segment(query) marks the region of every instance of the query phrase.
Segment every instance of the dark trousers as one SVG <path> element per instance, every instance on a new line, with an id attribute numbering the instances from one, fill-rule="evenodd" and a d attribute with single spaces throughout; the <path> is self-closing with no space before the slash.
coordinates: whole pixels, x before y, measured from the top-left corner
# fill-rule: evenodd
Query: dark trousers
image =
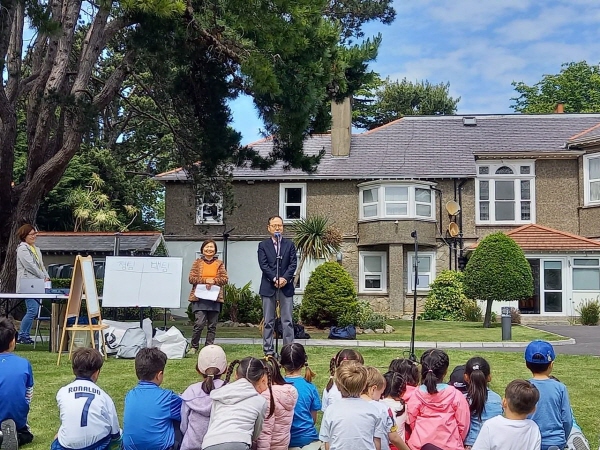
<path id="1" fill-rule="evenodd" d="M 191 343 L 192 348 L 198 349 L 201 335 L 204 328 L 208 323 L 207 333 L 205 341 L 205 345 L 210 345 L 214 343 L 219 315 L 219 311 L 211 311 L 199 310 L 195 312 L 195 320 L 193 328 L 193 333 Z"/>
<path id="2" fill-rule="evenodd" d="M 17 430 L 17 435 L 18 445 L 21 446 L 32 442 L 34 437 L 30 430 L 28 426 L 26 424 L 26 426 L 22 428 Z"/>

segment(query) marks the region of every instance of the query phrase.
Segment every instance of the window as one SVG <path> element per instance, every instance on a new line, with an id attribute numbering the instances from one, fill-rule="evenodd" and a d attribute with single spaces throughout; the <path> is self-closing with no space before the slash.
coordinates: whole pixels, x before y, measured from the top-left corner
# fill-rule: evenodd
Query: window
<path id="1" fill-rule="evenodd" d="M 477 172 L 476 189 L 477 206 L 476 211 L 476 218 L 477 224 L 522 224 L 535 222 L 535 204 L 534 200 L 535 182 L 534 163 L 529 161 L 522 161 L 515 164 L 499 164 L 479 163 Z"/>
<path id="2" fill-rule="evenodd" d="M 359 265 L 359 292 L 364 293 L 383 293 L 387 292 L 387 252 L 362 251 L 364 252 L 360 252 Z"/>
<path id="3" fill-rule="evenodd" d="M 584 182 L 585 186 L 584 195 L 584 205 L 600 205 L 600 154 L 595 154 L 593 155 L 588 155 L 584 156 Z"/>
<path id="4" fill-rule="evenodd" d="M 196 225 L 223 225 L 223 214 L 222 195 L 219 193 L 210 192 L 197 196 Z"/>
<path id="5" fill-rule="evenodd" d="M 600 291 L 600 259 L 575 258 L 573 261 L 573 290 L 579 290 Z"/>
<path id="6" fill-rule="evenodd" d="M 280 184 L 280 198 L 279 202 L 280 208 L 279 214 L 283 219 L 284 223 L 291 223 L 298 219 L 306 217 L 306 183 L 294 183 L 292 184 Z"/>
<path id="7" fill-rule="evenodd" d="M 436 252 L 418 252 L 418 278 L 417 291 L 428 290 L 430 289 L 430 284 L 435 280 L 436 264 Z M 408 292 L 414 292 L 415 275 L 414 266 L 414 252 L 408 252 L 408 260 L 407 273 L 409 274 L 408 287 Z"/>
<path id="8" fill-rule="evenodd" d="M 427 185 L 400 183 L 391 183 L 383 185 L 370 182 L 360 186 L 360 220 L 385 219 L 410 219 L 435 219 L 434 196 L 431 189 L 431 186 Z"/>

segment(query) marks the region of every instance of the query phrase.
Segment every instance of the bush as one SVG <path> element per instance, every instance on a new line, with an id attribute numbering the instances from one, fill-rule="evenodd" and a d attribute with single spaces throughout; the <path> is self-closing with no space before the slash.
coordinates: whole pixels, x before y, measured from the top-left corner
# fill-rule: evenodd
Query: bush
<path id="1" fill-rule="evenodd" d="M 250 287 L 252 282 L 249 282 L 241 288 L 239 288 L 232 284 L 228 284 L 223 287 L 224 303 L 219 319 L 223 321 L 230 320 L 234 322 L 245 323 L 259 324 L 262 319 L 262 300 L 260 295 L 254 293 Z"/>
<path id="2" fill-rule="evenodd" d="M 355 308 L 358 302 L 354 282 L 346 270 L 336 262 L 325 262 L 316 268 L 311 275 L 304 292 L 300 313 L 302 321 L 305 325 L 313 325 L 321 328 L 337 325 L 345 312 L 351 308 Z"/>
<path id="3" fill-rule="evenodd" d="M 422 319 L 429 320 L 441 320 L 466 321 L 468 315 L 472 318 L 477 317 L 477 309 L 480 317 L 481 312 L 475 301 L 468 299 L 464 293 L 463 288 L 464 275 L 460 272 L 446 270 L 441 272 L 432 284 L 424 306 L 424 311 L 421 316 Z"/>
<path id="4" fill-rule="evenodd" d="M 597 299 L 595 300 L 586 300 L 577 310 L 580 316 L 580 321 L 582 325 L 597 325 L 600 318 L 600 303 Z"/>
<path id="5" fill-rule="evenodd" d="M 465 321 L 472 322 L 481 322 L 483 317 L 481 308 L 479 306 L 476 301 L 468 299 L 464 306 L 463 311 L 465 317 Z"/>
<path id="6" fill-rule="evenodd" d="M 533 280 L 531 268 L 521 248 L 510 237 L 500 232 L 489 235 L 480 242 L 467 263 L 464 273 L 464 292 L 468 297 L 487 302 L 484 326 L 489 326 L 491 318 L 492 301 L 515 301 L 531 297 L 533 293 Z"/>
<path id="7" fill-rule="evenodd" d="M 338 321 L 338 325 L 341 326 L 353 325 L 365 329 L 373 329 L 384 328 L 386 324 L 386 319 L 383 315 L 375 313 L 370 303 L 361 299 L 353 305 L 350 305 L 344 313 L 340 317 Z"/>
<path id="8" fill-rule="evenodd" d="M 510 312 L 511 310 L 511 324 L 521 324 L 521 317 L 520 312 L 517 308 L 511 307 Z"/>

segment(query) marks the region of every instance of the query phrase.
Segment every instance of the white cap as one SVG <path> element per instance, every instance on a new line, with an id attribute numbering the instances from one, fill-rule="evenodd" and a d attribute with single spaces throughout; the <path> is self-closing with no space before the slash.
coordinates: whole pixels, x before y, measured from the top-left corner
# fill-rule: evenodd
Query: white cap
<path id="1" fill-rule="evenodd" d="M 218 369 L 218 373 L 215 375 L 220 375 L 226 372 L 227 368 L 227 359 L 224 350 L 220 346 L 214 345 L 207 345 L 201 349 L 198 355 L 198 360 L 197 367 L 200 373 L 205 374 L 208 368 L 214 368 Z"/>

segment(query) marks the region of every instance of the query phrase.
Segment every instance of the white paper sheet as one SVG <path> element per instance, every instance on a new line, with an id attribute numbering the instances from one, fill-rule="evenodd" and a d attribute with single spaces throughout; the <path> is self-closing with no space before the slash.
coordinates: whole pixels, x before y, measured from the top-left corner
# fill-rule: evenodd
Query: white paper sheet
<path id="1" fill-rule="evenodd" d="M 220 290 L 220 286 L 213 285 L 210 290 L 207 289 L 205 284 L 197 284 L 195 291 L 195 296 L 201 299 L 215 301 L 217 300 Z"/>

